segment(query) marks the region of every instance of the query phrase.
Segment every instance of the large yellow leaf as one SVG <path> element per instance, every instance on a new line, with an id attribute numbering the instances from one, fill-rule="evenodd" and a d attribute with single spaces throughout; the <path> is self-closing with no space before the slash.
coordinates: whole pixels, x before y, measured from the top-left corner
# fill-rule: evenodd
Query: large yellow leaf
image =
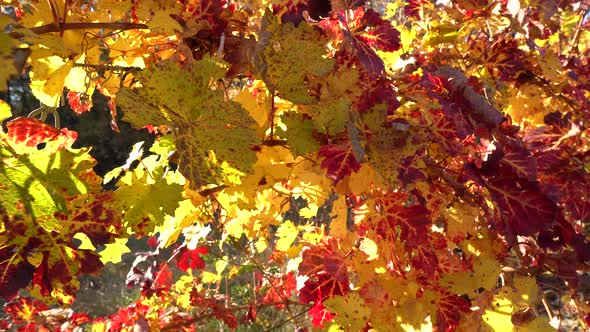
<path id="1" fill-rule="evenodd" d="M 30 73 L 31 79 L 31 87 L 33 95 L 43 104 L 50 107 L 55 107 L 59 106 L 59 102 L 64 88 L 66 78 L 73 67 L 73 61 L 71 60 L 64 61 L 60 56 L 50 56 L 35 60 L 32 64 L 32 69 Z"/>
<path id="2" fill-rule="evenodd" d="M 497 282 L 501 267 L 492 248 L 493 244 L 491 240 L 487 238 L 480 237 L 475 239 L 463 242 L 464 244 L 462 248 L 467 259 L 471 259 L 473 263 L 473 267 L 472 271 L 454 273 L 446 275 L 441 278 L 440 283 L 446 287 L 453 293 L 458 294 L 466 294 L 471 298 L 477 297 L 480 288 L 489 290 L 494 288 Z"/>

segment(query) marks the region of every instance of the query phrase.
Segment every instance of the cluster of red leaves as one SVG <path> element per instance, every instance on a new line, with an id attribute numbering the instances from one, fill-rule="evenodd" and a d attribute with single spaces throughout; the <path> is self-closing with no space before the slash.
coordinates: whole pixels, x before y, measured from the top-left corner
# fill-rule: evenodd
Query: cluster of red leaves
<path id="1" fill-rule="evenodd" d="M 71 331 L 76 328 L 82 326 L 91 321 L 90 317 L 82 313 L 76 313 L 68 309 L 51 309 L 43 303 L 37 300 L 26 298 L 18 297 L 4 306 L 4 312 L 8 315 L 7 319 L 0 322 L 0 328 L 20 332 L 27 332 L 31 331 L 48 332 L 50 331 L 61 332 Z"/>
<path id="2" fill-rule="evenodd" d="M 207 296 L 202 292 L 200 292 L 195 289 L 190 293 L 191 304 L 199 311 L 195 316 L 200 317 L 212 316 L 224 322 L 229 328 L 234 329 L 238 327 L 238 320 L 234 314 L 225 305 L 224 301 L 217 299 L 213 297 Z"/>
<path id="3" fill-rule="evenodd" d="M 276 303 L 276 309 L 284 309 L 285 305 L 284 302 L 289 299 L 295 294 L 296 288 L 296 281 L 294 273 L 291 272 L 284 275 L 280 275 L 276 277 L 268 277 L 264 279 L 264 283 L 260 283 L 257 289 L 257 292 L 261 292 L 265 288 L 259 299 L 260 303 L 268 304 Z"/>
<path id="4" fill-rule="evenodd" d="M 298 274 L 307 278 L 303 286 L 299 291 L 299 298 L 302 303 L 314 303 L 315 305 L 309 313 L 313 318 L 314 325 L 319 326 L 325 321 L 330 321 L 333 316 L 324 309 L 322 302 L 327 299 L 337 295 L 345 295 L 350 291 L 349 284 L 348 268 L 344 258 L 338 249 L 336 249 L 337 244 L 335 240 L 329 240 L 328 242 L 304 250 L 302 254 L 302 261 L 299 266 Z"/>

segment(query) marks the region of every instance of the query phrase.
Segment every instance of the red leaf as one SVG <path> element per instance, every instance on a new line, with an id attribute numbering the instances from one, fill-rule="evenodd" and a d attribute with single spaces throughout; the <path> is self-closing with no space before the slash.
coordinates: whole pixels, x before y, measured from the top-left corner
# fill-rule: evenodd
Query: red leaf
<path id="1" fill-rule="evenodd" d="M 77 133 L 66 129 L 59 130 L 37 119 L 31 118 L 18 118 L 7 123 L 8 133 L 8 137 L 15 142 L 30 147 L 34 147 L 41 143 L 48 142 L 56 142 L 56 149 L 58 149 L 71 146 L 77 138 Z"/>
<path id="2" fill-rule="evenodd" d="M 170 287 L 172 284 L 172 272 L 168 266 L 168 264 L 162 264 L 160 269 L 156 275 L 156 277 L 154 280 L 154 285 L 159 286 L 166 287 Z"/>
<path id="3" fill-rule="evenodd" d="M 18 328 L 18 331 L 35 331 L 39 326 L 35 320 L 37 314 L 42 311 L 49 309 L 45 304 L 37 300 L 33 300 L 26 298 L 19 297 L 17 300 L 10 303 L 5 304 L 4 309 L 5 313 L 10 317 L 9 320 L 13 322 Z"/>
<path id="4" fill-rule="evenodd" d="M 375 224 L 377 233 L 389 240 L 392 241 L 398 237 L 405 242 L 407 249 L 411 249 L 419 246 L 425 239 L 425 235 L 429 233 L 431 222 L 429 215 L 429 211 L 422 205 L 416 205 L 406 206 L 410 196 L 404 193 L 382 192 L 375 195 L 375 202 L 382 214 L 376 216 Z"/>
<path id="5" fill-rule="evenodd" d="M 392 25 L 389 21 L 382 19 L 378 13 L 372 9 L 368 9 L 362 19 L 362 23 L 370 28 L 367 32 L 359 36 L 359 39 L 369 46 L 385 52 L 393 52 L 399 49 L 401 45 L 400 33 Z"/>
<path id="6" fill-rule="evenodd" d="M 511 172 L 502 165 L 497 172 L 502 175 L 489 180 L 488 185 L 492 198 L 497 205 L 503 220 L 509 225 L 515 235 L 533 235 L 542 229 L 554 223 L 560 211 L 556 203 L 543 194 L 536 183 L 532 183 L 520 181 L 516 178 L 510 176 Z"/>
<path id="7" fill-rule="evenodd" d="M 303 251 L 302 257 L 302 261 L 299 267 L 299 274 L 308 277 L 299 293 L 300 301 L 305 303 L 316 302 L 320 302 L 327 298 L 337 295 L 345 295 L 349 290 L 349 286 L 348 269 L 343 257 L 339 253 L 333 252 L 330 247 L 331 243 L 325 243 Z"/>
<path id="8" fill-rule="evenodd" d="M 202 259 L 200 255 L 204 255 L 208 254 L 208 248 L 204 246 L 200 246 L 193 250 L 185 249 L 187 248 L 182 248 L 180 253 L 176 261 L 176 264 L 182 271 L 187 272 L 189 268 L 192 269 L 205 269 L 205 263 L 203 259 Z"/>
<path id="9" fill-rule="evenodd" d="M 407 3 L 405 7 L 404 8 L 404 14 L 407 16 L 414 18 L 420 19 L 420 10 L 423 5 L 431 3 L 431 1 L 429 0 L 406 0 L 405 2 Z"/>
<path id="10" fill-rule="evenodd" d="M 332 180 L 334 184 L 338 183 L 343 177 L 350 175 L 353 171 L 356 172 L 361 168 L 361 164 L 356 159 L 353 152 L 351 144 L 342 145 L 340 144 L 329 144 L 321 147 L 318 152 L 318 157 L 323 159 L 320 166 L 327 171 L 328 177 Z"/>
<path id="11" fill-rule="evenodd" d="M 520 177 L 529 181 L 535 181 L 537 178 L 536 164 L 536 160 L 529 151 L 523 148 L 516 145 L 515 143 L 504 144 L 503 149 L 504 155 L 501 161 L 504 165 L 508 166 Z"/>
<path id="12" fill-rule="evenodd" d="M 317 302 L 314 307 L 310 309 L 308 313 L 312 318 L 312 324 L 316 327 L 324 328 L 323 322 L 327 322 L 325 323 L 332 321 L 333 317 L 334 317 L 331 313 L 326 310 L 322 302 Z"/>
<path id="13" fill-rule="evenodd" d="M 280 277 L 276 277 L 266 278 L 271 285 L 268 289 L 262 296 L 261 303 L 278 303 L 290 298 L 294 294 L 296 290 L 296 280 L 294 274 L 291 272 L 287 274 Z M 278 309 L 284 309 L 286 305 L 282 304 L 277 304 L 276 307 Z"/>
<path id="14" fill-rule="evenodd" d="M 462 313 L 470 311 L 470 302 L 465 298 L 448 292 L 442 289 L 440 297 L 437 303 L 438 310 L 437 313 L 437 331 L 449 332 L 454 330 L 458 324 Z"/>

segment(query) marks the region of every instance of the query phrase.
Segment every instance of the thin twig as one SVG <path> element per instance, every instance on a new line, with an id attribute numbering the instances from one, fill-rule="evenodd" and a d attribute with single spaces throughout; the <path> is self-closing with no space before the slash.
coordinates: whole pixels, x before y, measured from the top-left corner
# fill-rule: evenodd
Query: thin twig
<path id="1" fill-rule="evenodd" d="M 577 46 L 579 42 L 580 32 L 581 32 L 584 21 L 585 16 L 590 12 L 590 10 L 586 10 L 581 14 L 573 37 L 568 48 L 568 50 L 567 55 L 569 59 L 574 51 L 575 50 L 577 50 Z"/>

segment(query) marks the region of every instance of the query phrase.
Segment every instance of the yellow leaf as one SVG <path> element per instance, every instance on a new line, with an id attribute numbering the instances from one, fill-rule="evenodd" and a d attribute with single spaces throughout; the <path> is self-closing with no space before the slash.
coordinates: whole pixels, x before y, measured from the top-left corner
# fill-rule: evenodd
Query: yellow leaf
<path id="1" fill-rule="evenodd" d="M 107 322 L 105 321 L 97 321 L 99 322 L 94 322 L 92 325 L 91 332 L 106 332 L 107 330 Z"/>
<path id="2" fill-rule="evenodd" d="M 50 107 L 55 107 L 59 106 L 59 102 L 65 85 L 65 80 L 73 66 L 73 61 L 71 60 L 64 61 L 60 56 L 51 56 L 39 59 L 32 62 L 31 81 L 30 85 L 34 96 L 43 104 Z"/>
<path id="3" fill-rule="evenodd" d="M 304 217 L 305 218 L 312 218 L 316 216 L 319 208 L 319 206 L 314 203 L 309 203 L 308 206 L 301 209 L 299 211 L 300 216 Z"/>
<path id="4" fill-rule="evenodd" d="M 359 194 L 365 192 L 369 192 L 373 188 L 384 188 L 385 186 L 384 181 L 378 173 L 374 169 L 369 163 L 363 163 L 360 170 L 351 174 L 348 178 L 348 184 L 350 192 Z"/>
<path id="5" fill-rule="evenodd" d="M 502 332 L 507 331 L 513 331 L 513 325 L 511 321 L 512 313 L 514 312 L 514 308 L 510 300 L 502 297 L 495 297 L 492 302 L 492 308 L 486 310 L 484 315 L 482 315 L 482 320 L 490 327 L 492 331 Z"/>
<path id="6" fill-rule="evenodd" d="M 333 201 L 332 214 L 331 212 L 332 218 L 330 222 L 330 236 L 337 238 L 345 238 L 349 231 L 347 226 L 348 220 L 348 207 L 346 202 L 346 198 L 344 195 L 340 195 L 337 200 Z"/>
<path id="7" fill-rule="evenodd" d="M 291 221 L 288 220 L 284 222 L 279 227 L 276 232 L 276 236 L 279 238 L 276 244 L 275 249 L 279 251 L 287 251 L 291 245 L 297 237 L 299 233 L 297 229 Z"/>
<path id="8" fill-rule="evenodd" d="M 310 203 L 320 206 L 327 200 L 331 193 L 329 189 L 332 185 L 331 180 L 326 176 L 324 171 L 319 168 L 319 166 L 311 161 L 298 159 L 299 162 L 294 166 L 291 172 L 291 181 L 290 185 L 294 188 L 293 191 L 294 196 L 299 196 L 305 199 Z"/>
<path id="9" fill-rule="evenodd" d="M 14 64 L 14 49 L 17 48 L 19 43 L 14 39 L 7 33 L 5 31 L 6 25 L 15 23 L 9 16 L 0 13 L 0 65 L 2 69 L 0 72 L 0 91 L 7 91 L 7 86 L 6 82 L 10 79 L 11 76 L 18 74 Z"/>
<path id="10" fill-rule="evenodd" d="M 234 101 L 241 104 L 248 112 L 253 119 L 257 122 L 260 127 L 265 127 L 267 123 L 268 119 L 268 114 L 271 102 L 266 99 L 266 91 L 258 92 L 258 96 L 256 98 L 253 93 L 252 88 L 248 88 L 241 91 L 233 100 Z M 261 81 L 255 81 L 252 85 L 258 85 L 256 84 Z M 264 131 L 262 134 L 264 135 Z"/>
<path id="11" fill-rule="evenodd" d="M 514 276 L 509 285 L 502 287 L 499 294 L 510 300 L 517 309 L 519 309 L 527 306 L 536 305 L 539 301 L 539 291 L 535 277 L 519 276 Z"/>
<path id="12" fill-rule="evenodd" d="M 1 123 L 5 120 L 11 117 L 12 115 L 11 109 L 10 105 L 6 102 L 2 100 L 0 100 L 0 123 Z M 0 79 L 2 79 L 1 76 Z M 0 89 L 1 91 L 1 87 Z"/>
<path id="13" fill-rule="evenodd" d="M 27 261 L 32 265 L 37 268 L 39 267 L 42 262 L 44 258 L 44 256 L 42 252 L 38 251 L 36 252 L 34 252 L 27 256 Z"/>
<path id="14" fill-rule="evenodd" d="M 203 283 L 213 283 L 218 281 L 222 279 L 221 278 L 218 274 L 206 271 L 203 271 L 201 275 L 201 279 Z"/>
<path id="15" fill-rule="evenodd" d="M 105 244 L 105 249 L 99 253 L 101 262 L 105 263 L 110 262 L 114 264 L 121 262 L 121 259 L 123 254 L 131 252 L 129 248 L 126 245 L 128 239 L 120 238 L 113 243 Z"/>
<path id="16" fill-rule="evenodd" d="M 474 234 L 476 230 L 477 221 L 480 211 L 479 209 L 461 201 L 455 201 L 451 206 L 443 210 L 442 214 L 446 221 L 447 225 L 446 232 L 450 240 L 458 239 L 460 240 L 464 238 L 469 234 Z"/>
<path id="17" fill-rule="evenodd" d="M 95 250 L 96 250 L 95 246 L 92 243 L 88 236 L 84 233 L 79 232 L 74 235 L 74 238 L 80 241 L 81 241 L 81 243 L 78 247 L 78 249 Z"/>
<path id="18" fill-rule="evenodd" d="M 465 241 L 462 248 L 467 259 L 473 259 L 473 271 L 452 273 L 445 275 L 441 278 L 440 283 L 448 288 L 449 291 L 458 294 L 466 294 L 473 298 L 478 296 L 480 287 L 489 290 L 495 287 L 501 267 L 492 248 L 493 244 L 490 239 L 480 237 L 469 241 Z"/>

